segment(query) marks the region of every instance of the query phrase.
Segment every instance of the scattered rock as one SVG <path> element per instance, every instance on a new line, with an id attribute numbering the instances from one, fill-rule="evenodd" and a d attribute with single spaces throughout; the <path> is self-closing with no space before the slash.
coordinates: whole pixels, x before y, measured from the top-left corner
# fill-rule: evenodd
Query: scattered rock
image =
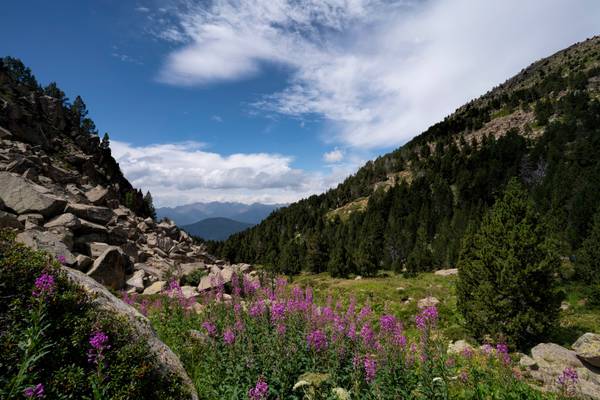
<path id="1" fill-rule="evenodd" d="M 88 270 L 92 265 L 93 264 L 93 260 L 89 257 L 85 255 L 81 254 L 80 254 L 76 256 L 76 261 L 77 269 L 84 272 Z"/>
<path id="2" fill-rule="evenodd" d="M 76 261 L 75 258 L 63 241 L 61 237 L 51 232 L 34 230 L 30 230 L 18 234 L 16 237 L 16 241 L 25 245 L 35 250 L 42 250 L 47 252 L 56 258 L 61 260 L 66 265 L 70 266 L 74 265 Z"/>
<path id="3" fill-rule="evenodd" d="M 568 302 L 564 301 L 562 301 L 560 307 L 560 308 L 562 311 L 566 311 L 569 310 L 570 306 L 570 304 Z"/>
<path id="4" fill-rule="evenodd" d="M 71 213 L 75 215 L 80 218 L 93 222 L 101 224 L 108 224 L 112 218 L 114 214 L 110 208 L 76 203 L 67 203 L 65 210 L 66 213 Z"/>
<path id="5" fill-rule="evenodd" d="M 144 279 L 146 274 L 144 270 L 136 270 L 130 278 L 126 281 L 127 285 L 131 286 L 133 288 L 138 292 L 142 292 L 144 289 Z"/>
<path id="6" fill-rule="evenodd" d="M 537 364 L 535 360 L 534 359 L 527 355 L 523 355 L 520 359 L 519 361 L 519 365 L 525 368 L 535 369 L 537 368 Z"/>
<path id="7" fill-rule="evenodd" d="M 419 300 L 417 304 L 418 308 L 422 308 L 435 306 L 439 304 L 440 302 L 437 298 L 432 296 L 427 297 Z"/>
<path id="8" fill-rule="evenodd" d="M 578 358 L 595 367 L 600 368 L 600 335 L 592 333 L 584 333 L 572 346 Z"/>
<path id="9" fill-rule="evenodd" d="M 198 294 L 196 287 L 190 286 L 182 286 L 181 289 L 182 293 L 185 298 L 191 298 L 197 296 Z"/>
<path id="10" fill-rule="evenodd" d="M 44 221 L 44 216 L 40 214 L 34 213 L 25 213 L 27 214 L 22 214 L 18 216 L 18 220 L 24 224 L 26 225 L 27 223 L 38 226 L 42 225 Z"/>
<path id="11" fill-rule="evenodd" d="M 44 227 L 48 229 L 56 227 L 63 227 L 67 228 L 71 230 L 75 230 L 80 227 L 81 223 L 79 219 L 73 214 L 69 213 L 65 213 L 58 216 L 54 218 L 45 224 L 44 223 Z"/>
<path id="12" fill-rule="evenodd" d="M 363 279 L 362 276 L 358 275 L 353 279 L 356 280 L 362 280 Z"/>
<path id="13" fill-rule="evenodd" d="M 447 353 L 450 354 L 462 354 L 465 350 L 469 351 L 469 350 L 473 351 L 473 346 L 472 346 L 467 342 L 464 340 L 459 340 L 455 342 L 451 342 L 448 347 Z"/>
<path id="14" fill-rule="evenodd" d="M 116 247 L 109 247 L 95 260 L 91 269 L 86 274 L 106 286 L 118 291 L 123 288 L 125 284 L 125 272 L 128 266 L 129 261 L 128 258 L 120 248 Z"/>
<path id="15" fill-rule="evenodd" d="M 532 348 L 531 353 L 532 357 L 540 367 L 547 367 L 554 364 L 559 364 L 568 367 L 576 368 L 583 367 L 583 365 L 577 357 L 575 352 L 553 343 L 542 343 Z"/>
<path id="16" fill-rule="evenodd" d="M 100 242 L 90 242 L 89 244 L 88 242 L 89 254 L 90 254 L 92 258 L 96 258 L 100 256 L 103 252 L 111 246 L 106 243 Z"/>
<path id="17" fill-rule="evenodd" d="M 6 206 L 18 214 L 33 213 L 41 214 L 46 217 L 51 217 L 58 214 L 63 211 L 66 204 L 65 200 L 53 195 L 49 193 L 49 190 L 42 186 L 36 184 L 16 174 L 8 172 L 0 171 L 0 195 Z"/>
<path id="18" fill-rule="evenodd" d="M 453 268 L 449 269 L 436 270 L 434 274 L 440 276 L 450 276 L 458 274 L 458 269 L 456 268 Z"/>
<path id="19" fill-rule="evenodd" d="M 8 212 L 2 211 L 0 211 L 0 228 L 11 228 L 21 230 L 25 227 L 24 226 L 18 219 L 16 215 Z"/>
<path id="20" fill-rule="evenodd" d="M 93 204 L 100 205 L 105 204 L 108 197 L 108 189 L 99 185 L 94 188 L 85 192 L 85 197 L 87 197 L 88 201 Z"/>
<path id="21" fill-rule="evenodd" d="M 152 284 L 143 291 L 144 296 L 145 295 L 152 295 L 160 293 L 165 287 L 166 285 L 166 281 L 157 281 Z"/>

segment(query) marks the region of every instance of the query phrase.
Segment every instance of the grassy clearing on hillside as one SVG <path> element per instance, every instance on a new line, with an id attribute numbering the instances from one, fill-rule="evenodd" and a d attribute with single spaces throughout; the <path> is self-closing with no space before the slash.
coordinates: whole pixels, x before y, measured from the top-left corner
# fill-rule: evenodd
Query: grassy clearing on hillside
<path id="1" fill-rule="evenodd" d="M 359 304 L 363 304 L 368 301 L 374 310 L 381 311 L 387 309 L 405 320 L 417 312 L 417 301 L 428 296 L 436 297 L 441 302 L 438 306 L 440 314 L 440 329 L 449 340 L 470 338 L 463 319 L 456 306 L 455 284 L 458 276 L 438 276 L 432 273 L 423 273 L 414 278 L 406 278 L 401 275 L 389 273 L 386 277 L 364 278 L 360 280 L 333 278 L 328 273 L 299 275 L 294 278 L 294 284 L 314 287 L 317 298 L 324 299 L 329 294 L 338 298 L 349 298 L 355 295 Z M 590 295 L 586 286 L 578 283 L 567 283 L 562 286 L 566 296 L 565 300 L 569 309 L 561 311 L 560 323 L 550 339 L 558 344 L 569 347 L 580 336 L 586 332 L 600 332 L 600 307 L 590 305 Z"/>

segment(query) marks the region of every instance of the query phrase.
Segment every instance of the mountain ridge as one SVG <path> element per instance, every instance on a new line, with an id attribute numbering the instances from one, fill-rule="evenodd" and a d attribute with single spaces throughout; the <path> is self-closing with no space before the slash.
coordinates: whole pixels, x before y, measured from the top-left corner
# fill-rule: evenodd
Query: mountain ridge
<path id="1" fill-rule="evenodd" d="M 240 222 L 252 224 L 257 224 L 269 215 L 273 211 L 286 205 L 277 203 L 272 204 L 268 204 L 256 202 L 248 204 L 239 202 L 224 202 L 214 201 L 212 202 L 197 202 L 189 204 L 172 207 L 161 207 L 156 210 L 158 218 L 166 217 L 174 221 L 179 225 L 188 225 L 209 218 L 220 217 L 232 219 Z"/>
<path id="2" fill-rule="evenodd" d="M 510 177 L 516 176 L 526 184 L 531 195 L 553 224 L 568 226 L 563 232 L 556 232 L 568 253 L 575 251 L 587 233 L 587 224 L 596 208 L 600 184 L 595 176 L 599 164 L 593 149 L 598 149 L 598 132 L 595 126 L 600 88 L 600 37 L 595 37 L 569 47 L 532 64 L 502 84 L 460 107 L 452 114 L 435 124 L 400 148 L 369 162 L 335 188 L 292 204 L 276 212 L 256 227 L 236 235 L 212 249 L 228 259 L 254 261 L 271 265 L 282 271 L 293 273 L 305 268 L 317 272 L 325 270 L 342 275 L 351 272 L 371 274 L 381 267 L 401 270 L 438 267 L 455 264 L 460 247 L 460 241 L 469 226 L 476 227 L 482 216 L 500 194 Z M 349 211 L 345 222 L 337 218 L 335 210 Z M 569 190 L 560 191 L 559 179 L 566 179 Z M 562 197 L 562 202 L 544 200 L 544 195 Z M 573 157 L 573 150 L 586 157 Z M 419 260 L 426 262 L 427 266 L 418 267 Z"/>
<path id="3" fill-rule="evenodd" d="M 180 226 L 182 229 L 192 236 L 207 240 L 213 240 L 217 241 L 226 240 L 229 236 L 254 226 L 255 224 L 246 223 L 223 217 L 215 217 L 213 218 L 207 218 L 192 224 Z"/>

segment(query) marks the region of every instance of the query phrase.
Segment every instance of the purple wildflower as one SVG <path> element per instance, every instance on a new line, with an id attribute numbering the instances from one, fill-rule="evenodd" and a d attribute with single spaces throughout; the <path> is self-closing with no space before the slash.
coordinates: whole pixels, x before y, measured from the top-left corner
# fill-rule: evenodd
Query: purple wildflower
<path id="1" fill-rule="evenodd" d="M 377 365 L 375 360 L 367 355 L 366 357 L 365 355 L 363 362 L 365 373 L 365 379 L 367 383 L 371 383 L 374 381 L 376 373 Z"/>
<path id="2" fill-rule="evenodd" d="M 497 344 L 496 349 L 498 357 L 502 360 L 504 364 L 508 365 L 510 363 L 510 359 L 509 350 L 507 345 L 502 343 L 498 343 L 500 344 Z"/>
<path id="3" fill-rule="evenodd" d="M 217 329 L 215 325 L 209 321 L 204 321 L 201 326 L 206 330 L 209 336 L 216 336 L 217 332 Z"/>
<path id="4" fill-rule="evenodd" d="M 469 347 L 465 347 L 462 351 L 461 353 L 464 358 L 468 359 L 472 358 L 473 354 L 473 350 Z"/>
<path id="5" fill-rule="evenodd" d="M 251 388 L 248 393 L 248 398 L 251 400 L 261 400 L 266 399 L 269 391 L 269 387 L 267 383 L 262 379 L 264 378 L 259 378 L 254 388 Z"/>
<path id="6" fill-rule="evenodd" d="M 59 263 L 63 265 L 67 264 L 66 263 L 66 257 L 63 255 L 58 255 L 56 258 Z"/>
<path id="7" fill-rule="evenodd" d="M 387 333 L 391 333 L 395 330 L 397 323 L 397 322 L 396 318 L 392 315 L 383 315 L 380 319 L 380 324 L 382 331 L 386 332 Z"/>
<path id="8" fill-rule="evenodd" d="M 373 346 L 374 340 L 374 333 L 369 324 L 367 322 L 362 328 L 360 332 L 360 336 L 361 336 L 363 340 L 363 344 L 367 347 L 369 347 Z"/>
<path id="9" fill-rule="evenodd" d="M 434 306 L 430 306 L 424 308 L 419 315 L 415 316 L 415 322 L 418 329 L 422 331 L 428 327 L 433 326 L 437 322 L 438 314 L 437 308 Z"/>
<path id="10" fill-rule="evenodd" d="M 35 297 L 39 297 L 50 296 L 54 291 L 56 286 L 54 276 L 50 274 L 46 273 L 42 273 L 34 282 L 34 289 L 31 294 Z"/>
<path id="11" fill-rule="evenodd" d="M 104 351 L 110 349 L 111 346 L 108 343 L 109 338 L 107 334 L 101 331 L 96 331 L 90 336 L 89 343 L 91 347 L 87 353 L 88 358 L 88 362 L 98 364 L 103 360 L 104 356 Z"/>
<path id="12" fill-rule="evenodd" d="M 230 345 L 232 345 L 235 341 L 235 336 L 234 332 L 230 329 L 227 329 L 223 334 L 223 339 L 225 344 Z"/>
<path id="13" fill-rule="evenodd" d="M 578 376 L 577 371 L 572 368 L 568 367 L 563 370 L 562 374 L 558 377 L 557 381 L 560 386 L 566 387 L 570 385 L 575 384 L 578 382 Z"/>
<path id="14" fill-rule="evenodd" d="M 307 337 L 307 341 L 309 348 L 314 349 L 312 350 L 318 351 L 323 350 L 327 348 L 327 340 L 326 336 L 322 331 L 318 330 L 313 330 Z"/>
<path id="15" fill-rule="evenodd" d="M 484 344 L 481 348 L 482 352 L 486 355 L 488 355 L 493 351 L 493 347 L 492 346 L 488 344 Z"/>
<path id="16" fill-rule="evenodd" d="M 469 377 L 468 372 L 465 370 L 463 370 L 459 375 L 459 379 L 460 379 L 462 383 L 466 383 L 468 381 Z"/>
<path id="17" fill-rule="evenodd" d="M 371 308 L 370 309 L 369 305 L 365 305 L 360 311 L 358 315 L 358 320 L 361 321 L 369 317 L 372 313 Z"/>
<path id="18" fill-rule="evenodd" d="M 44 387 L 42 383 L 38 383 L 37 385 L 26 388 L 23 392 L 23 395 L 27 398 L 43 398 L 44 396 Z"/>
<path id="19" fill-rule="evenodd" d="M 264 301 L 261 299 L 250 307 L 249 313 L 251 317 L 256 317 L 260 316 L 265 312 L 266 308 Z"/>
<path id="20" fill-rule="evenodd" d="M 271 308 L 271 318 L 273 322 L 278 321 L 279 321 L 284 318 L 285 312 L 286 307 L 284 303 L 273 303 L 272 307 Z"/>
<path id="21" fill-rule="evenodd" d="M 278 323 L 276 326 L 276 331 L 278 335 L 283 336 L 285 335 L 286 331 L 286 325 L 283 323 Z"/>

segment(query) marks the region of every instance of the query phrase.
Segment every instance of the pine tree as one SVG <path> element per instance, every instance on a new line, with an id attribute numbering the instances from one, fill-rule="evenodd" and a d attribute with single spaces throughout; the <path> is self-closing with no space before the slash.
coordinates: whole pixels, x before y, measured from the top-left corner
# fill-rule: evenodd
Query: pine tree
<path id="1" fill-rule="evenodd" d="M 341 241 L 337 241 L 332 251 L 327 267 L 328 272 L 334 277 L 346 277 L 349 271 L 348 264 L 347 253 L 343 244 Z"/>
<path id="2" fill-rule="evenodd" d="M 153 204 L 152 194 L 148 191 L 147 192 L 143 199 L 144 201 L 146 215 L 150 216 L 155 221 L 157 217 L 155 208 Z"/>
<path id="3" fill-rule="evenodd" d="M 409 255 L 407 261 L 407 267 L 408 273 L 412 275 L 419 271 L 425 271 L 430 269 L 433 259 L 427 238 L 427 233 L 425 228 L 422 223 L 417 232 L 417 236 L 414 248 Z"/>
<path id="4" fill-rule="evenodd" d="M 600 283 L 600 207 L 594 216 L 593 221 L 588 237 L 583 241 L 582 245 L 577 254 L 576 263 L 576 272 L 578 278 L 587 282 L 591 282 Z"/>
<path id="5" fill-rule="evenodd" d="M 522 348 L 544 338 L 557 320 L 561 297 L 557 285 L 556 274 L 559 264 L 559 259 L 550 242 L 544 238 L 544 232 L 539 215 L 535 212 L 526 192 L 519 182 L 513 178 L 508 184 L 503 198 L 499 199 L 484 219 L 477 233 L 466 235 L 458 264 L 459 278 L 457 286 L 458 306 L 474 335 L 481 340 L 488 334 L 497 340 L 506 340 L 513 345 Z"/>
<path id="6" fill-rule="evenodd" d="M 104 135 L 100 144 L 100 148 L 104 150 L 106 150 L 110 149 L 110 139 L 108 134 L 107 131 Z"/>

